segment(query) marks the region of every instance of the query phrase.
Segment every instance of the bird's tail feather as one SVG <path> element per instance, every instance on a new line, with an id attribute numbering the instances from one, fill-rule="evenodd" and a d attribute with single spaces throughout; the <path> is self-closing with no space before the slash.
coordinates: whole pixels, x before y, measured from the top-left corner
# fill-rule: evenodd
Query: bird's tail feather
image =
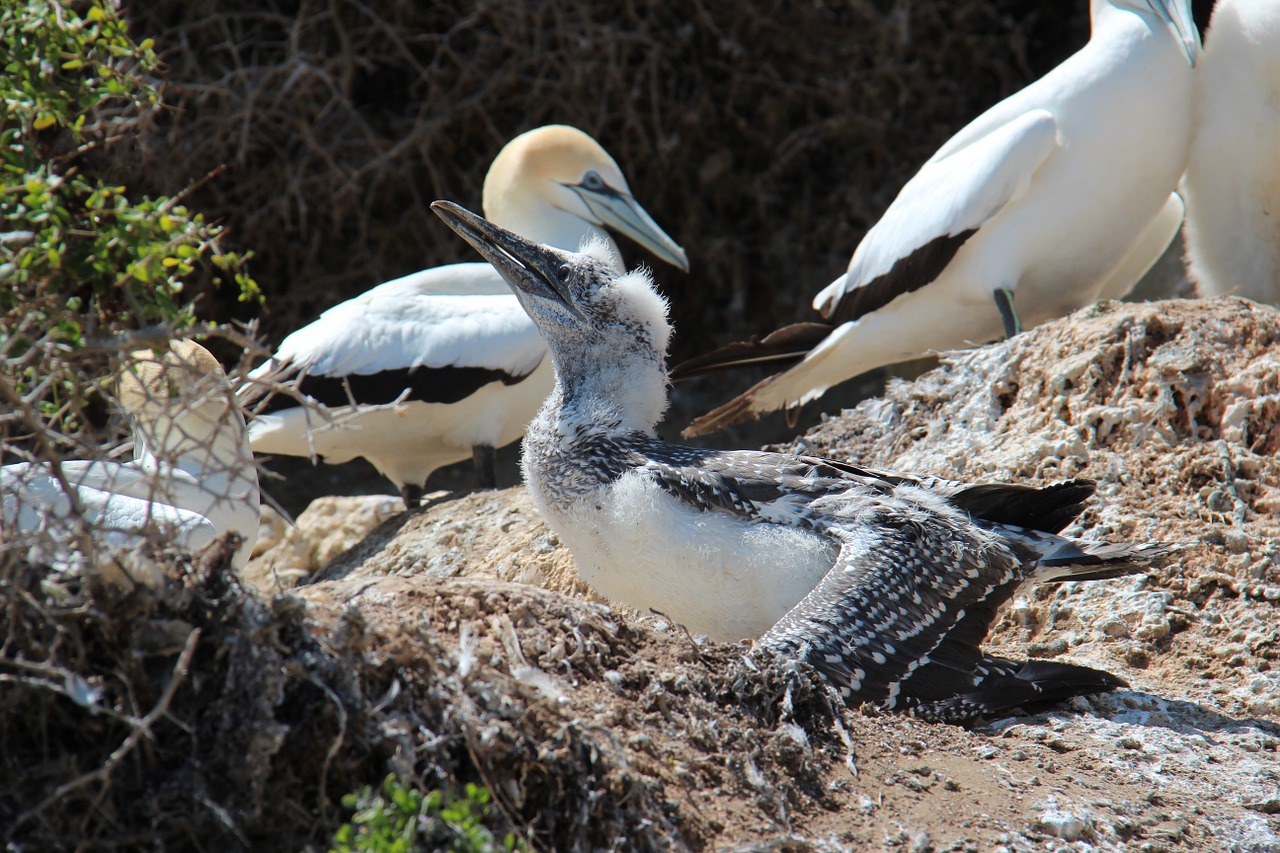
<path id="1" fill-rule="evenodd" d="M 759 417 L 761 412 L 756 410 L 753 404 L 755 393 L 769 384 L 780 374 L 774 374 L 753 386 L 744 393 L 696 418 L 682 432 L 682 437 L 691 438 L 711 433 L 721 429 Z"/>
<path id="2" fill-rule="evenodd" d="M 1109 543 L 1076 541 L 1061 539 L 1061 546 L 1040 558 L 1035 576 L 1037 581 L 1053 583 L 1110 579 L 1140 572 L 1159 565 L 1184 547 L 1178 543 Z"/>
<path id="3" fill-rule="evenodd" d="M 697 418 L 682 433 L 689 437 L 710 433 L 722 428 L 759 417 L 765 413 L 781 409 L 788 410 L 788 423 L 794 423 L 792 411 L 823 394 L 828 388 L 848 377 L 849 363 L 841 354 L 839 343 L 853 326 L 849 325 L 834 329 L 793 365 L 762 380 L 732 400 Z M 816 329 L 824 328 L 819 324 L 807 324 Z"/>

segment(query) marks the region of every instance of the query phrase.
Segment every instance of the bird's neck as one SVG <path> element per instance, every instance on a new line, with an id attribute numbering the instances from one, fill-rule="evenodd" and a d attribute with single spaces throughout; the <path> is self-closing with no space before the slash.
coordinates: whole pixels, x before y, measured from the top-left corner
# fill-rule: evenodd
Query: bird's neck
<path id="1" fill-rule="evenodd" d="M 557 383 L 543 410 L 558 424 L 562 433 L 587 429 L 618 433 L 640 432 L 652 436 L 667 407 L 667 375 L 661 358 L 642 347 L 620 352 L 612 346 L 606 354 L 576 351 L 570 354 L 552 352 Z"/>
<path id="2" fill-rule="evenodd" d="M 165 419 L 135 433 L 135 460 L 142 468 L 159 472 L 177 470 L 189 475 L 201 488 L 218 495 L 257 496 L 258 482 L 247 430 L 238 414 L 223 409 L 219 418 L 213 421 L 202 417 L 186 418 L 181 425 Z"/>

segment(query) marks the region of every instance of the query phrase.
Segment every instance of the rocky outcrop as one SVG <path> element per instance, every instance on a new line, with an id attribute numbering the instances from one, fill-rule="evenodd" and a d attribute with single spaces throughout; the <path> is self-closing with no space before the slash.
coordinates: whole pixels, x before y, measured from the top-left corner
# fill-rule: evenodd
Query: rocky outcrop
<path id="1" fill-rule="evenodd" d="M 1130 681 L 1131 689 L 1036 715 L 989 722 L 970 731 L 855 713 L 838 722 L 811 711 L 808 733 L 791 718 L 735 716 L 733 701 L 707 701 L 748 649 L 706 644 L 655 617 L 609 611 L 575 578 L 571 557 L 543 525 L 522 489 L 439 497 L 418 513 L 390 518 L 311 576 L 299 590 L 320 629 L 357 616 L 371 646 L 413 668 L 429 653 L 442 679 L 478 671 L 489 686 L 519 683 L 510 700 L 537 709 L 539 731 L 610 732 L 602 761 L 626 775 L 637 801 L 676 803 L 658 821 L 672 839 L 693 847 L 762 841 L 807 851 L 884 844 L 911 849 L 1021 849 L 1062 841 L 1106 850 L 1150 845 L 1272 850 L 1279 842 L 1280 678 L 1276 612 L 1280 602 L 1280 312 L 1239 300 L 1102 304 L 999 344 L 945 357 L 940 367 L 824 422 L 789 448 L 877 465 L 977 480 L 1096 479 L 1099 496 L 1069 532 L 1087 538 L 1174 541 L 1186 545 L 1176 561 L 1144 578 L 1028 589 L 1001 616 L 989 642 L 1009 655 L 1059 657 L 1108 669 Z M 583 667 L 574 656 L 593 647 L 612 662 Z M 846 734 L 857 776 L 842 762 L 839 729 Z M 334 499 L 321 518 L 342 518 L 342 499 Z"/>

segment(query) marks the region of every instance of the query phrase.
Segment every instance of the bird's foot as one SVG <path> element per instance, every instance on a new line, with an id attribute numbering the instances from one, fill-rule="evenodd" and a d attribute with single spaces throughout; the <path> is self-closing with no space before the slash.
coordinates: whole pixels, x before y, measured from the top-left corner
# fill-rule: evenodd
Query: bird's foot
<path id="1" fill-rule="evenodd" d="M 496 451 L 493 446 L 485 445 L 475 445 L 473 449 L 473 462 L 477 476 L 477 485 L 480 490 L 492 490 L 497 488 L 496 477 Z"/>
<path id="2" fill-rule="evenodd" d="M 993 296 L 1002 320 L 1006 339 L 1012 338 L 1023 331 L 1022 326 L 1015 307 L 1013 292 L 1008 288 L 1001 287 L 993 291 Z"/>
<path id="3" fill-rule="evenodd" d="M 400 490 L 401 496 L 405 504 L 406 511 L 413 511 L 419 508 L 421 501 L 425 493 L 424 487 L 411 484 L 406 484 L 401 486 Z"/>

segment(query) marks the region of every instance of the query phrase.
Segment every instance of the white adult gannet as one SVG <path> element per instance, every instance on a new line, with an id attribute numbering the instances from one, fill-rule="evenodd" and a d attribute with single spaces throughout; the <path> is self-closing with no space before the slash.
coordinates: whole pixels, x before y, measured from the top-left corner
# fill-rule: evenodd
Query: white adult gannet
<path id="1" fill-rule="evenodd" d="M 163 534 L 188 551 L 196 552 L 224 533 L 234 531 L 244 538 L 232 561 L 237 570 L 246 564 L 258 534 L 260 497 L 257 475 L 243 417 L 220 365 L 207 350 L 190 340 L 171 341 L 167 352 L 158 357 L 150 350 L 136 351 L 118 376 L 117 399 L 133 426 L 134 459 L 126 464 L 107 461 L 64 461 L 55 469 L 47 463 L 17 463 L 0 469 L 5 538 L 14 543 L 28 534 L 37 554 L 60 564 L 72 564 L 80 518 L 93 541 L 116 548 L 133 548 L 147 534 Z"/>
<path id="2" fill-rule="evenodd" d="M 1233 294 L 1280 305 L 1280 2 L 1276 0 L 1220 0 L 1214 7 L 1196 83 L 1196 131 L 1182 187 L 1187 200 L 1186 251 L 1190 275 L 1202 296 Z"/>
<path id="3" fill-rule="evenodd" d="M 1172 195 L 1186 161 L 1191 131 L 1191 86 L 1200 45 L 1187 0 L 1092 0 L 1092 36 L 1088 44 L 1041 79 L 986 111 L 948 141 L 913 177 L 856 249 L 847 271 L 818 294 L 813 303 L 828 325 L 802 324 L 760 341 L 731 345 L 675 367 L 675 378 L 748 362 L 799 362 L 693 422 L 685 435 L 705 433 L 776 409 L 792 409 L 822 395 L 829 387 L 877 367 L 990 340 L 1063 315 L 1103 297 L 1125 294 L 1157 259 L 1177 232 L 1181 202 Z"/>
<path id="4" fill-rule="evenodd" d="M 759 645 L 815 665 L 852 703 L 869 702 L 933 719 L 961 722 L 1010 708 L 1111 689 L 1122 682 L 1107 673 L 1069 664 L 994 658 L 978 650 L 999 608 L 1023 582 L 1103 579 L 1138 571 L 1170 550 L 1164 546 L 1074 542 L 1056 534 L 1078 514 L 1095 489 L 1089 481 L 1073 481 L 1042 487 L 992 484 L 973 485 L 881 471 L 819 458 L 757 451 L 713 451 L 660 442 L 653 429 L 667 406 L 665 352 L 670 331 L 664 303 L 644 269 L 623 273 L 599 243 L 575 254 L 531 243 L 449 202 L 435 202 L 437 213 L 502 273 L 547 340 L 555 370 L 555 388 L 527 430 L 523 446 L 523 475 L 542 516 L 572 552 L 582 577 L 608 598 L 639 609 L 656 608 L 690 629 L 722 641 L 760 636 Z"/>
<path id="5" fill-rule="evenodd" d="M 552 373 L 541 338 L 496 271 L 486 263 L 464 263 L 432 268 L 386 283 L 324 312 L 318 320 L 286 337 L 272 359 L 250 374 L 255 380 L 302 374 L 298 390 L 331 409 L 332 422 L 285 396 L 275 397 L 276 407 L 250 421 L 251 442 L 256 453 L 322 457 L 326 462 L 341 463 L 363 456 L 399 488 L 408 508 L 418 504 L 427 477 L 437 468 L 473 456 L 482 487 L 494 487 L 493 450 L 516 440 L 552 386 Z M 586 239 L 604 239 L 614 252 L 618 249 L 603 229 L 611 229 L 629 237 L 665 261 L 687 271 L 686 252 L 666 234 L 632 196 L 625 178 L 612 157 L 584 131 L 554 124 L 529 131 L 510 141 L 495 158 L 484 181 L 483 206 L 493 220 L 538 242 L 575 250 Z M 355 412 L 350 402 L 373 407 Z"/>

